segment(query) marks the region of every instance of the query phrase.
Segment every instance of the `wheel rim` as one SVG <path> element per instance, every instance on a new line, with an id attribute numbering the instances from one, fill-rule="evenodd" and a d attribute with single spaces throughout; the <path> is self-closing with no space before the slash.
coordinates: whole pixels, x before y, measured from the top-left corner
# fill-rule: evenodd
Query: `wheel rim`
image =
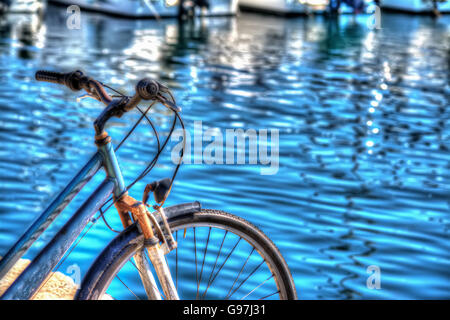
<path id="1" fill-rule="evenodd" d="M 178 221 L 171 224 L 173 235 L 178 244 L 178 248 L 169 253 L 166 257 L 171 271 L 174 283 L 177 287 L 180 299 L 279 299 L 286 299 L 287 295 L 280 271 L 275 267 L 276 263 L 256 239 L 238 228 L 231 227 L 220 222 L 203 221 L 183 222 Z M 115 299 L 147 299 L 139 277 L 137 267 L 132 258 L 136 250 L 129 254 L 120 268 L 100 295 L 107 294 Z M 136 247 L 139 251 L 143 247 Z"/>

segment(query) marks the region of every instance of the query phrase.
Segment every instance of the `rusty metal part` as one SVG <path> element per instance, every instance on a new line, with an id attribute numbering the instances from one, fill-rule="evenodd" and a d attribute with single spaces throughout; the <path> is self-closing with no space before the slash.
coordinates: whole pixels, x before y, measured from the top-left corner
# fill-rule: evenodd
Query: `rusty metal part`
<path id="1" fill-rule="evenodd" d="M 106 91 L 105 89 L 98 81 L 88 77 L 87 82 L 87 86 L 85 87 L 86 91 L 90 92 L 92 94 L 97 96 L 99 101 L 101 101 L 105 104 L 107 104 L 111 103 L 112 99 Z M 84 79 L 80 80 L 83 81 Z"/>
<path id="2" fill-rule="evenodd" d="M 147 213 L 148 212 L 145 206 L 142 202 L 136 200 L 127 194 L 126 194 L 116 201 L 115 205 L 119 212 L 131 212 L 133 216 L 138 222 L 141 228 L 144 238 L 148 239 L 153 237 L 154 235 L 151 223 Z"/>
<path id="3" fill-rule="evenodd" d="M 152 184 L 147 184 L 144 190 L 143 197 L 142 203 L 143 202 L 145 205 L 147 202 L 149 197 L 149 193 L 154 191 L 153 190 Z"/>
<path id="4" fill-rule="evenodd" d="M 147 214 L 152 223 L 156 230 L 159 236 L 159 239 L 164 242 L 166 242 L 166 240 L 159 224 L 153 214 L 151 213 L 147 210 Z"/>
<path id="5" fill-rule="evenodd" d="M 161 253 L 159 253 L 159 245 L 157 239 L 154 245 L 150 246 L 145 246 L 143 250 L 138 251 L 134 256 L 135 262 L 141 279 L 147 295 L 150 300 L 161 300 L 161 296 L 158 289 L 149 265 L 144 255 L 144 250 L 147 250 L 151 262 L 154 266 L 158 265 L 158 269 L 155 269 L 159 279 L 164 279 L 164 283 L 171 279 L 170 271 L 167 275 L 168 269 L 167 264 L 161 258 Z M 125 228 L 132 224 L 132 221 L 129 213 L 131 213 L 138 222 L 140 226 L 145 240 L 151 240 L 155 239 L 152 228 L 152 223 L 156 222 L 156 220 L 151 222 L 146 207 L 140 202 L 129 196 L 127 192 L 118 199 L 115 199 L 115 206 L 118 212 L 123 225 Z M 173 292 L 173 290 L 169 291 L 173 285 L 173 281 L 172 284 L 164 284 L 163 287 L 164 292 Z M 174 297 L 173 293 L 169 296 L 174 299 L 178 296 L 176 292 Z"/>
<path id="6" fill-rule="evenodd" d="M 114 205 L 116 208 L 122 223 L 123 227 L 126 228 L 132 224 L 133 222 L 131 218 L 128 210 L 125 210 L 118 205 L 118 203 L 117 199 L 114 199 Z M 123 194 L 126 195 L 127 195 L 127 193 Z"/>
<path id="7" fill-rule="evenodd" d="M 111 142 L 111 138 L 106 131 L 102 131 L 102 132 L 96 135 L 95 136 L 95 144 L 98 146 L 106 145 L 109 142 Z"/>
<path id="8" fill-rule="evenodd" d="M 108 133 L 105 131 L 104 131 L 99 134 L 95 136 L 96 141 L 98 140 L 102 140 L 108 137 Z"/>
<path id="9" fill-rule="evenodd" d="M 158 224 L 155 220 L 148 211 L 145 205 L 141 202 L 136 200 L 127 194 L 125 194 L 116 201 L 115 205 L 119 213 L 123 214 L 126 212 L 130 212 L 139 224 L 145 240 L 154 240 L 155 238 L 152 226 L 152 221 L 155 228 L 158 228 Z M 161 247 L 158 242 L 150 241 L 152 245 L 145 245 L 150 260 L 154 268 L 165 295 L 166 299 L 175 300 L 179 299 L 177 291 L 172 279 L 170 271 L 164 256 L 165 251 Z M 158 294 L 154 291 L 154 280 L 149 272 L 148 266 L 142 265 L 143 260 L 139 255 L 135 255 L 136 262 L 145 268 L 140 271 L 140 275 L 143 280 L 149 298 L 158 298 Z"/>

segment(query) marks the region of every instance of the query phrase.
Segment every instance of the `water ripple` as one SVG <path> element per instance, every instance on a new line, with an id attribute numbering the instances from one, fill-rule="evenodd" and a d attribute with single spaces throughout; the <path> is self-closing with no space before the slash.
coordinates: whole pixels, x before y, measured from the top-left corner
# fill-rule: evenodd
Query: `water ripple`
<path id="1" fill-rule="evenodd" d="M 327 20 L 320 17 L 288 20 L 244 14 L 236 19 L 209 19 L 179 26 L 175 21 L 129 21 L 84 14 L 80 31 L 65 29 L 65 11 L 51 7 L 43 22 L 26 16 L 0 25 L 0 209 L 0 256 L 6 250 L 94 151 L 92 122 L 101 109 L 99 104 L 87 100 L 76 104 L 73 93 L 58 87 L 35 82 L 33 75 L 38 68 L 65 69 L 80 68 L 123 91 L 131 92 L 134 81 L 145 76 L 161 79 L 171 87 L 182 107 L 187 127 L 192 134 L 194 120 L 202 120 L 204 128 L 278 129 L 280 133 L 279 172 L 272 176 L 261 176 L 259 166 L 187 165 L 182 167 L 168 204 L 198 200 L 206 207 L 225 210 L 242 216 L 262 228 L 277 244 L 289 264 L 301 298 L 313 299 L 410 298 L 449 298 L 449 220 L 450 162 L 449 63 L 449 17 L 436 21 L 427 18 L 383 14 L 383 29 L 372 31 L 366 28 L 364 16 Z M 149 127 L 141 126 L 119 153 L 125 179 L 129 181 L 137 175 L 155 150 L 155 139 L 148 133 Z M 85 273 L 96 253 L 114 236 L 101 224 L 97 224 L 61 268 L 76 262 Z M 381 290 L 368 290 L 366 268 L 371 265 L 380 266 L 382 274 Z M 138 114 L 116 121 L 110 131 L 116 144 Z M 167 154 L 153 173 L 155 179 L 169 176 L 173 167 Z M 69 209 L 30 252 L 31 257 L 69 216 Z M 171 120 L 159 109 L 151 114 L 159 128 L 167 131 Z M 120 228 L 120 220 L 112 212 L 108 217 L 113 227 Z M 135 191 L 139 199 L 145 183 L 137 183 Z M 70 209 L 76 208 L 84 198 L 81 194 Z"/>

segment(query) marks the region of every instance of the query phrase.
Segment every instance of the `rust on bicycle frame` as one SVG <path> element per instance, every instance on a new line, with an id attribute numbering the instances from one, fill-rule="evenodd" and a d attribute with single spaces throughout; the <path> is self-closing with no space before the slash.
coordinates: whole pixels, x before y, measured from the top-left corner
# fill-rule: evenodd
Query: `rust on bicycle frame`
<path id="1" fill-rule="evenodd" d="M 137 220 L 140 226 L 143 233 L 145 239 L 151 239 L 155 236 L 152 228 L 152 224 L 148 215 L 148 211 L 143 203 L 134 199 L 126 192 L 118 198 L 114 197 L 114 204 L 117 210 L 123 226 L 125 228 L 133 223 L 129 213 L 131 213 L 135 220 Z M 111 141 L 111 138 L 106 131 L 103 131 L 95 136 L 95 142 L 98 147 L 105 145 Z"/>
<path id="2" fill-rule="evenodd" d="M 126 194 L 116 201 L 115 205 L 118 211 L 124 225 L 124 226 L 128 226 L 129 221 L 126 219 L 127 215 L 129 220 L 129 217 L 128 213 L 129 211 L 138 222 L 140 226 L 145 239 L 153 239 L 154 233 L 152 228 L 152 224 L 148 215 L 148 212 L 145 206 L 142 202 L 136 200 L 127 194 Z M 127 225 L 124 224 L 127 223 Z"/>
<path id="3" fill-rule="evenodd" d="M 133 215 L 134 219 L 138 221 L 145 240 L 144 243 L 150 260 L 154 267 L 158 278 L 167 299 L 174 300 L 178 300 L 179 298 L 176 288 L 173 283 L 169 268 L 164 258 L 164 254 L 158 242 L 158 238 L 154 236 L 150 215 L 145 205 L 141 202 L 136 200 L 127 194 L 125 194 L 118 199 L 115 205 L 121 217 L 129 212 Z M 146 240 L 151 240 L 147 245 L 145 239 Z"/>
<path id="4" fill-rule="evenodd" d="M 111 138 L 106 131 L 103 131 L 99 134 L 95 135 L 95 144 L 99 147 L 106 144 L 111 141 Z"/>
<path id="5" fill-rule="evenodd" d="M 131 225 L 133 222 L 129 214 L 129 211 L 127 210 L 122 210 L 120 205 L 118 204 L 118 200 L 116 199 L 114 199 L 114 206 L 115 206 L 121 220 L 124 229 Z"/>

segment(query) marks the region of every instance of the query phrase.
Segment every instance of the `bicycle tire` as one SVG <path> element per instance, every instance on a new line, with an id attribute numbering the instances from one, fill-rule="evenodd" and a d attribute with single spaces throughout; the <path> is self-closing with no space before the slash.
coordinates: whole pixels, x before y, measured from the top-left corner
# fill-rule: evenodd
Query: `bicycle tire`
<path id="1" fill-rule="evenodd" d="M 279 291 L 279 298 L 288 300 L 297 299 L 297 294 L 292 276 L 287 264 L 275 244 L 258 228 L 249 222 L 241 218 L 223 211 L 204 209 L 199 212 L 169 219 L 169 225 L 172 230 L 184 229 L 193 226 L 215 226 L 231 232 L 238 235 L 244 239 L 254 247 L 264 260 L 272 273 Z M 108 261 L 103 261 L 100 273 L 88 287 L 82 288 L 83 291 L 79 298 L 90 300 L 94 300 L 101 299 L 106 291 L 109 285 L 125 263 L 139 250 L 143 248 L 143 236 L 137 232 L 130 236 L 122 238 L 114 251 L 108 254 Z"/>

